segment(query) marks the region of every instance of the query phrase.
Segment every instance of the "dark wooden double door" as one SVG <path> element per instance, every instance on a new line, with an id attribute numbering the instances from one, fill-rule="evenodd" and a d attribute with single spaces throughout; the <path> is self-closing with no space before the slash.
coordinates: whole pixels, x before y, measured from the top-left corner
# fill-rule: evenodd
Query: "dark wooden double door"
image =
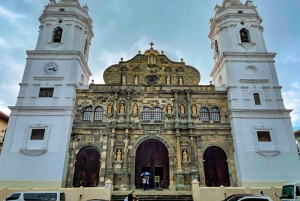
<path id="1" fill-rule="evenodd" d="M 230 186 L 229 176 L 227 160 L 227 157 L 225 153 L 221 148 L 214 146 L 213 146 L 206 149 L 203 156 L 204 162 L 205 176 L 206 186 L 222 186 L 220 185 L 226 186 Z"/>
<path id="2" fill-rule="evenodd" d="M 100 155 L 99 151 L 95 148 L 90 146 L 91 147 L 86 147 L 80 150 L 76 157 L 75 169 L 73 181 L 73 186 L 76 187 L 81 187 L 79 186 L 88 187 L 95 187 L 98 185 L 99 179 L 100 159 Z"/>
<path id="3" fill-rule="evenodd" d="M 142 188 L 142 178 L 141 174 L 144 172 L 150 172 L 151 174 L 149 177 L 150 188 L 160 187 L 158 186 L 162 182 L 156 183 L 155 178 L 155 176 L 159 176 L 160 180 L 162 180 L 165 188 L 169 187 L 169 162 L 168 151 L 165 145 L 161 142 L 157 140 L 148 140 L 144 142 L 138 147 L 138 148 L 136 152 L 135 171 L 135 182 L 136 188 Z"/>

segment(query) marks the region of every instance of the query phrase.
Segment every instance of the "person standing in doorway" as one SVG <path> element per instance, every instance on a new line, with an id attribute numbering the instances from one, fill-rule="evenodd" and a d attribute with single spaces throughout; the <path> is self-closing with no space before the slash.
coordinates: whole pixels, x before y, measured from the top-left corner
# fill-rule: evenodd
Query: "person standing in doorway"
<path id="1" fill-rule="evenodd" d="M 143 177 L 142 182 L 144 192 L 145 191 L 147 186 L 145 185 L 147 185 L 146 182 L 146 177 Z"/>
<path id="2" fill-rule="evenodd" d="M 147 190 L 151 190 L 150 189 L 149 176 L 147 176 L 146 180 L 147 186 Z"/>

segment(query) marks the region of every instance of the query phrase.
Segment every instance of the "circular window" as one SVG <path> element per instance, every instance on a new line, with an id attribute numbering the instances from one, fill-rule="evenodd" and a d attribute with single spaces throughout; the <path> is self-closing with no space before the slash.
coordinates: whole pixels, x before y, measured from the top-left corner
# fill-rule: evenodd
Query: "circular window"
<path id="1" fill-rule="evenodd" d="M 147 76 L 146 78 L 146 82 L 149 84 L 156 84 L 158 81 L 158 77 L 154 75 L 155 76 Z"/>
<path id="2" fill-rule="evenodd" d="M 62 23 L 62 20 L 60 19 L 59 18 L 58 23 Z"/>

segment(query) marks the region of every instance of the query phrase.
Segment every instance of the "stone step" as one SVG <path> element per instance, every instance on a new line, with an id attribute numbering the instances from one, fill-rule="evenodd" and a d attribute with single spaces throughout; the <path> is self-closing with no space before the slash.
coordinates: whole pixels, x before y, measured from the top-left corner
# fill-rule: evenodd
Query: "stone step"
<path id="1" fill-rule="evenodd" d="M 137 195 L 136 193 L 136 195 L 139 199 L 139 201 L 156 201 L 160 200 L 169 201 L 193 201 L 193 199 L 191 195 Z M 111 201 L 122 201 L 124 200 L 126 196 L 122 195 L 112 195 Z"/>

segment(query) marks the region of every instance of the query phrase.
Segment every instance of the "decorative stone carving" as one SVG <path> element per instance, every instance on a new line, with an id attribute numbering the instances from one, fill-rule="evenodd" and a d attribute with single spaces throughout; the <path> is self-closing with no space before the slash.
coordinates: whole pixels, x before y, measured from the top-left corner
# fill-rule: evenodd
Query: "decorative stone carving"
<path id="1" fill-rule="evenodd" d="M 182 160 L 183 162 L 187 162 L 188 160 L 188 155 L 189 155 L 187 150 L 185 148 L 182 153 Z"/>
<path id="2" fill-rule="evenodd" d="M 120 106 L 119 114 L 120 113 L 121 114 L 125 114 L 125 105 L 122 103 Z"/>
<path id="3" fill-rule="evenodd" d="M 117 161 L 119 161 L 120 162 L 122 158 L 122 153 L 121 149 L 117 149 L 116 155 Z"/>
<path id="4" fill-rule="evenodd" d="M 137 85 L 139 84 L 139 79 L 137 75 L 135 75 L 134 80 L 134 84 Z"/>
<path id="5" fill-rule="evenodd" d="M 166 84 L 169 85 L 171 84 L 171 77 L 169 76 L 167 76 L 166 80 Z"/>

